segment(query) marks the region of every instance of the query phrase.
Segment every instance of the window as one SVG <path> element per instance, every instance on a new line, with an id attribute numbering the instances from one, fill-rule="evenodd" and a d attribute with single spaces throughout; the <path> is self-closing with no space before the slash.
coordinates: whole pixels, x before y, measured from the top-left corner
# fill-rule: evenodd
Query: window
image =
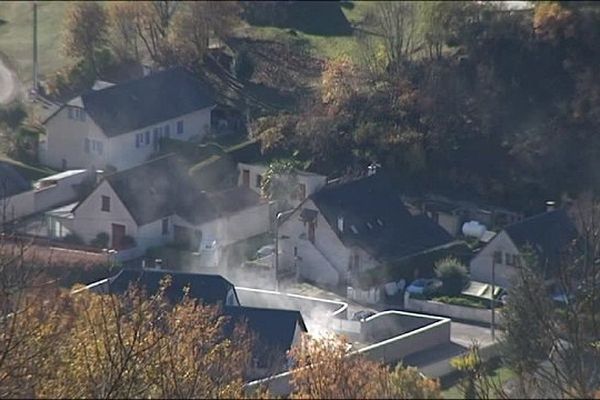
<path id="1" fill-rule="evenodd" d="M 149 130 L 145 132 L 145 143 L 146 145 L 150 144 L 150 132 Z"/>
<path id="2" fill-rule="evenodd" d="M 85 138 L 84 141 L 84 151 L 85 153 L 89 153 L 90 151 L 90 140 L 87 138 Z"/>
<path id="3" fill-rule="evenodd" d="M 107 212 L 111 211 L 110 210 L 110 197 L 108 196 L 101 196 L 101 210 Z"/>
<path id="4" fill-rule="evenodd" d="M 86 118 L 85 111 L 81 109 L 80 111 L 79 109 L 79 118 L 81 121 L 85 121 Z"/>
<path id="5" fill-rule="evenodd" d="M 99 141 L 97 143 L 97 153 L 100 155 L 104 154 L 103 153 L 103 142 Z"/>
<path id="6" fill-rule="evenodd" d="M 297 199 L 301 200 L 305 200 L 304 199 L 306 195 L 306 186 L 304 183 L 300 183 L 299 186 L 299 195 L 298 193 L 299 198 Z"/>
<path id="7" fill-rule="evenodd" d="M 165 125 L 164 130 L 164 136 L 168 138 L 170 137 L 170 125 L 166 124 L 168 125 Z"/>
<path id="8" fill-rule="evenodd" d="M 499 251 L 495 251 L 493 254 L 493 259 L 495 263 L 500 264 L 502 263 L 502 252 Z"/>
<path id="9" fill-rule="evenodd" d="M 257 174 L 256 177 L 256 187 L 260 189 L 262 182 L 262 176 L 261 174 Z"/>
<path id="10" fill-rule="evenodd" d="M 140 141 L 139 134 L 136 134 L 135 139 L 135 147 L 138 148 L 140 147 Z"/>
<path id="11" fill-rule="evenodd" d="M 169 231 L 168 229 L 169 227 L 169 222 L 168 218 L 164 218 L 163 220 L 162 218 L 162 235 L 168 235 Z"/>
<path id="12" fill-rule="evenodd" d="M 184 127 L 183 126 L 183 120 L 179 120 L 181 121 L 177 121 L 177 134 L 183 134 Z"/>
<path id="13" fill-rule="evenodd" d="M 243 186 L 249 187 L 250 183 L 250 171 L 246 169 L 242 171 L 242 180 Z"/>
<path id="14" fill-rule="evenodd" d="M 68 110 L 68 117 L 69 119 L 73 119 L 73 109 L 69 107 Z"/>
<path id="15" fill-rule="evenodd" d="M 519 255 L 512 254 L 508 253 L 505 253 L 505 264 L 509 266 L 515 266 L 517 267 L 521 265 L 520 259 Z"/>

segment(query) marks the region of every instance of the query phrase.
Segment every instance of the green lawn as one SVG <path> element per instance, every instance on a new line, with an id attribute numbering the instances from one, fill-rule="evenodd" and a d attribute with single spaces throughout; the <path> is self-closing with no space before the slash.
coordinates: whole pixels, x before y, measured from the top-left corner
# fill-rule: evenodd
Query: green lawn
<path id="1" fill-rule="evenodd" d="M 291 35 L 288 29 L 272 27 L 264 27 L 252 26 L 246 28 L 246 34 L 254 38 L 268 40 L 272 40 L 288 44 L 291 46 L 306 45 L 312 55 L 318 58 L 330 58 L 342 55 L 347 55 L 353 58 L 358 57 L 359 44 L 356 35 L 328 36 L 324 36 L 304 33 L 296 30 L 296 35 Z M 349 7 L 342 7 L 343 12 L 350 23 L 354 26 L 361 25 L 362 28 L 366 28 L 362 24 L 364 17 L 376 2 L 374 1 L 348 1 Z"/>
<path id="2" fill-rule="evenodd" d="M 21 80 L 26 83 L 31 82 L 32 66 L 33 17 L 31 2 L 19 1 L 0 2 L 0 18 L 5 22 L 0 27 L 0 51 L 9 57 Z M 55 71 L 68 62 L 60 53 L 60 32 L 62 28 L 67 2 L 61 1 L 53 1 L 51 2 L 39 2 L 38 11 L 38 55 L 40 74 L 46 75 Z"/>

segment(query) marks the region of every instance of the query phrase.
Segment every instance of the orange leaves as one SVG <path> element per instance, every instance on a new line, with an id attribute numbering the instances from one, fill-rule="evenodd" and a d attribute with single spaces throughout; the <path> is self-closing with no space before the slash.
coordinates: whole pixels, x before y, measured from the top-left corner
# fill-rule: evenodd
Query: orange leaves
<path id="1" fill-rule="evenodd" d="M 575 34 L 575 18 L 572 12 L 564 8 L 557 2 L 541 2 L 536 6 L 533 21 L 533 29 L 537 36 L 545 40 L 554 41 L 561 38 L 573 37 Z"/>

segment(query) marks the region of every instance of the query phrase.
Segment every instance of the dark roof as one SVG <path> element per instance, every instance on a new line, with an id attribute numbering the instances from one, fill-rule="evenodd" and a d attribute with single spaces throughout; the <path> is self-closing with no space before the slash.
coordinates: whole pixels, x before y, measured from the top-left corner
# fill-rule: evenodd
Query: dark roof
<path id="1" fill-rule="evenodd" d="M 145 290 L 148 295 L 154 295 L 159 289 L 161 280 L 168 275 L 171 276 L 171 284 L 166 290 L 166 295 L 168 299 L 174 302 L 181 301 L 183 294 L 183 290 L 186 286 L 189 287 L 189 296 L 194 299 L 202 300 L 206 304 L 215 304 L 220 303 L 225 304 L 227 295 L 231 289 L 235 290 L 233 284 L 221 276 L 217 275 L 178 272 L 163 270 L 131 269 L 123 269 L 116 275 L 109 280 L 109 292 L 119 294 L 123 293 L 129 288 L 131 284 L 138 284 Z"/>
<path id="2" fill-rule="evenodd" d="M 561 252 L 568 250 L 569 245 L 578 237 L 578 232 L 573 222 L 564 209 L 560 209 L 547 212 L 530 217 L 506 227 L 504 229 L 516 246 L 521 249 L 531 247 L 539 258 L 538 260 L 543 264 L 553 265 L 558 264 Z"/>
<path id="3" fill-rule="evenodd" d="M 136 167 L 109 175 L 106 179 L 136 222 L 140 226 L 175 214 L 193 224 L 200 224 L 218 218 L 223 215 L 238 211 L 259 203 L 259 196 L 247 188 L 235 188 L 220 192 L 207 193 L 203 191 L 203 187 L 189 177 L 187 170 L 187 165 L 175 155 L 171 154 L 156 159 Z"/>
<path id="4" fill-rule="evenodd" d="M 204 84 L 195 78 L 182 67 L 176 67 L 100 90 L 92 90 L 84 93 L 81 97 L 86 112 L 108 137 L 112 137 L 174 118 L 214 105 L 215 101 L 210 89 Z"/>
<path id="5" fill-rule="evenodd" d="M 18 194 L 19 193 L 29 190 L 32 186 L 29 181 L 22 176 L 16 169 L 16 168 L 8 163 L 0 162 L 0 199 Z"/>
<path id="6" fill-rule="evenodd" d="M 401 201 L 399 194 L 384 173 L 377 174 L 352 181 L 326 187 L 310 196 L 340 239 L 347 245 L 356 245 L 364 249 L 378 259 L 396 259 L 405 257 L 452 241 L 452 237 L 440 226 L 424 215 L 412 216 Z M 344 232 L 338 232 L 337 221 L 340 215 L 344 220 Z"/>
<path id="7" fill-rule="evenodd" d="M 275 347 L 282 351 L 286 351 L 290 349 L 293 342 L 296 327 L 297 323 L 305 333 L 307 330 L 304 321 L 300 312 L 295 310 L 274 309 L 239 306 L 224 306 L 224 314 L 231 317 L 228 330 L 232 330 L 234 325 L 241 322 L 246 321 L 248 328 L 258 336 L 258 342 L 267 347 Z"/>

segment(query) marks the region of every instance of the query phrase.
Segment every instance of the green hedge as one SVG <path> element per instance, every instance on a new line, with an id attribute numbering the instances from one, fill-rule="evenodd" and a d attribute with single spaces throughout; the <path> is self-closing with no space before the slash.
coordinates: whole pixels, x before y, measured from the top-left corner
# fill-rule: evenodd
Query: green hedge
<path id="1" fill-rule="evenodd" d="M 468 297 L 464 296 L 441 296 L 433 298 L 433 301 L 435 301 L 447 304 L 475 308 L 483 309 L 487 309 L 488 307 L 487 301 Z"/>

